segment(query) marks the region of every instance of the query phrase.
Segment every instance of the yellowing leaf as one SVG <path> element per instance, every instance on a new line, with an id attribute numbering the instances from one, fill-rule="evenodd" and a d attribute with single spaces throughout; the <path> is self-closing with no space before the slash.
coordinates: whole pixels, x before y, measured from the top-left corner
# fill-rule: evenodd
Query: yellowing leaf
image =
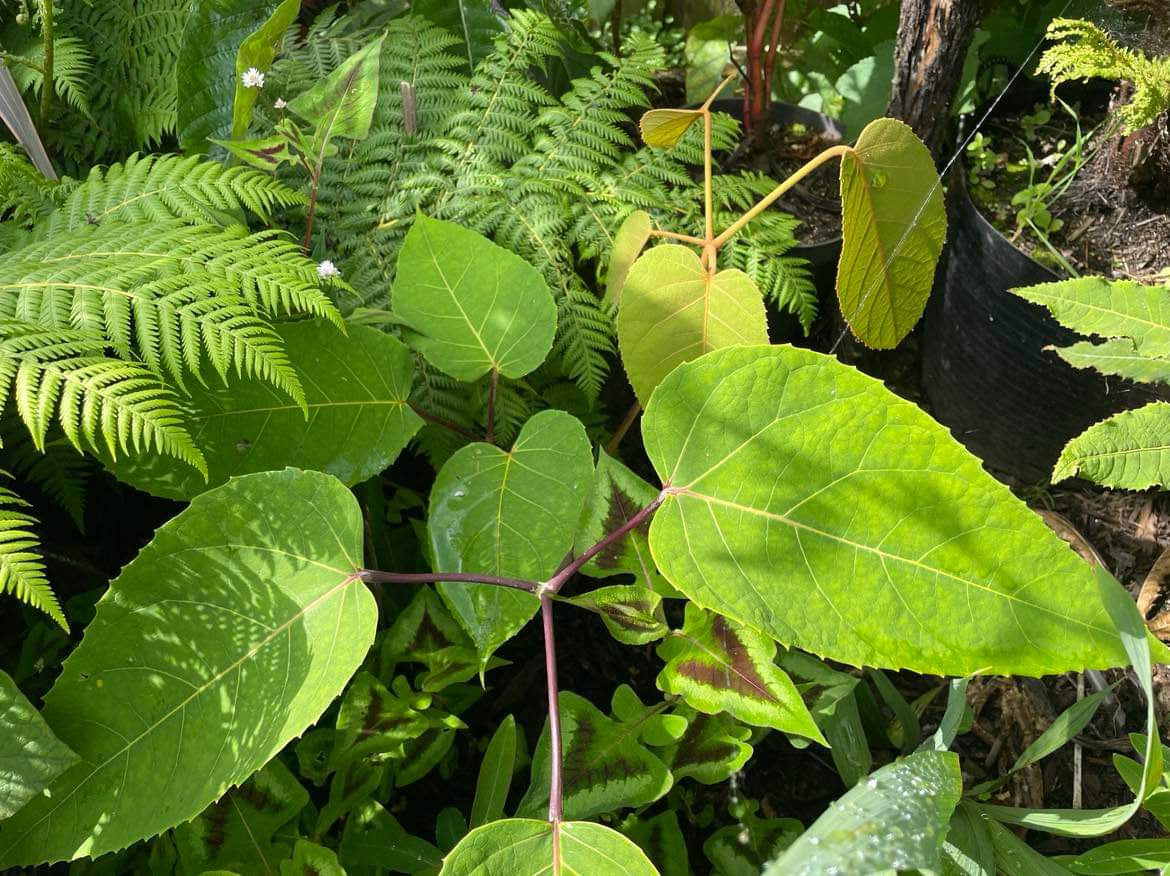
<path id="1" fill-rule="evenodd" d="M 929 151 L 905 123 L 885 117 L 868 124 L 855 145 L 842 159 L 840 181 L 843 242 L 837 277 L 837 291 L 842 312 L 855 335 L 868 346 L 884 350 L 896 346 L 913 328 L 924 310 L 946 234 L 946 219 L 941 186 Z"/>
<path id="2" fill-rule="evenodd" d="M 649 146 L 670 148 L 676 145 L 693 123 L 702 117 L 702 112 L 696 110 L 674 109 L 653 109 L 643 114 L 640 123 L 640 128 L 643 140 Z"/>

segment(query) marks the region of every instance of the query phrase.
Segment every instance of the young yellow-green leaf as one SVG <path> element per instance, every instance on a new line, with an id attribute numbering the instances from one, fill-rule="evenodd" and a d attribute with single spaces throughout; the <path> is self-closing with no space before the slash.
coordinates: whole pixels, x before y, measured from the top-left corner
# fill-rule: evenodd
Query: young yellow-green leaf
<path id="1" fill-rule="evenodd" d="M 542 363 L 551 349 L 556 327 L 556 308 L 551 292 L 540 273 L 523 259 L 471 230 L 443 220 L 432 219 L 421 214 L 416 217 L 399 254 L 391 304 L 395 314 L 412 333 L 407 339 L 435 367 L 460 381 L 474 381 L 494 369 L 507 378 L 524 377 Z"/>
<path id="2" fill-rule="evenodd" d="M 469 572 L 544 581 L 553 575 L 569 551 L 593 473 L 591 448 L 582 424 L 566 412 L 552 410 L 538 413 L 525 423 L 510 453 L 482 442 L 461 448 L 442 468 L 431 491 L 429 527 L 436 572 Z M 500 586 L 446 582 L 438 585 L 438 592 L 476 645 L 482 665 L 499 646 L 522 628 L 540 605 L 531 593 Z"/>
<path id="3" fill-rule="evenodd" d="M 882 768 L 849 791 L 764 870 L 765 876 L 819 876 L 826 873 L 877 873 L 890 870 L 937 869 L 948 825 L 963 790 L 958 756 L 951 752 L 923 751 Z"/>
<path id="4" fill-rule="evenodd" d="M 696 358 L 711 350 L 734 345 L 764 344 L 768 342 L 766 315 L 761 294 L 747 274 L 735 269 L 723 270 L 712 276 L 704 268 L 696 252 L 674 243 L 653 247 L 636 261 L 627 276 L 617 322 L 619 344 L 625 370 L 640 401 L 645 405 L 656 385 L 679 364 Z"/>
<path id="5" fill-rule="evenodd" d="M 738 719 L 755 726 L 769 727 L 827 744 L 791 679 L 774 661 L 776 650 L 775 642 L 718 614 L 707 613 L 690 602 L 686 607 L 683 630 L 671 632 L 656 651 L 666 665 L 657 678 L 657 686 L 667 694 L 680 695 L 694 708 L 707 714 L 729 713 Z"/>
<path id="6" fill-rule="evenodd" d="M 468 826 L 474 828 L 503 817 L 505 803 L 511 784 L 516 762 L 516 726 L 514 716 L 508 715 L 494 733 L 485 751 L 478 776 Z"/>
<path id="7" fill-rule="evenodd" d="M 637 845 L 617 832 L 601 825 L 587 822 L 562 822 L 555 824 L 541 820 L 516 818 L 493 822 L 469 832 L 444 860 L 440 876 L 542 876 L 546 874 L 588 874 L 592 876 L 658 876 L 658 872 Z"/>
<path id="8" fill-rule="evenodd" d="M 852 149 L 842 158 L 840 182 L 842 205 L 842 250 L 837 277 L 837 291 L 842 312 L 854 334 L 868 346 L 880 349 L 893 348 L 909 333 L 923 313 L 946 234 L 946 219 L 941 186 L 930 153 L 909 127 L 899 121 L 883 117 L 866 126 Z"/>
<path id="9" fill-rule="evenodd" d="M 352 55 L 323 80 L 288 102 L 287 109 L 314 125 L 316 129 L 315 136 L 322 142 L 327 142 L 333 135 L 355 140 L 364 139 L 368 134 L 378 96 L 380 53 L 385 34 Z"/>
<path id="10" fill-rule="evenodd" d="M 1052 477 L 1054 483 L 1073 477 L 1081 477 L 1109 487 L 1137 490 L 1170 484 L 1170 403 L 1156 402 L 1137 409 L 1124 411 L 1093 425 L 1067 443 L 1056 464 Z"/>
<path id="11" fill-rule="evenodd" d="M 741 769 L 753 755 L 753 748 L 748 742 L 752 734 L 752 729 L 739 723 L 726 713 L 711 715 L 691 711 L 684 706 L 677 713 L 688 718 L 688 728 L 676 744 L 665 749 L 662 755 L 676 782 L 683 778 L 690 777 L 703 784 L 717 784 L 726 780 Z"/>
<path id="12" fill-rule="evenodd" d="M 1072 366 L 1080 368 L 1092 368 L 1105 374 L 1110 374 L 1141 382 L 1154 382 L 1170 384 L 1170 359 L 1144 355 L 1138 351 L 1133 341 L 1127 338 L 1117 338 L 1098 343 L 1087 341 L 1077 342 L 1067 347 L 1049 348 Z"/>
<path id="13" fill-rule="evenodd" d="M 703 116 L 702 112 L 694 110 L 666 108 L 668 109 L 653 109 L 644 113 L 640 121 L 640 130 L 645 144 L 654 147 L 671 148 L 676 145 L 691 126 Z"/>
<path id="14" fill-rule="evenodd" d="M 339 862 L 351 873 L 360 867 L 380 868 L 399 873 L 434 873 L 442 864 L 442 854 L 433 844 L 407 833 L 395 818 L 374 800 L 365 800 L 347 820 L 338 851 Z"/>
<path id="15" fill-rule="evenodd" d="M 624 644 L 641 645 L 660 639 L 669 632 L 661 607 L 662 597 L 648 588 L 638 585 L 618 585 L 595 589 L 579 596 L 565 599 L 567 603 L 594 612 L 600 616 L 607 629 L 616 640 Z"/>
<path id="16" fill-rule="evenodd" d="M 1016 295 L 1047 308 L 1058 322 L 1075 332 L 1107 338 L 1126 338 L 1131 339 L 1138 354 L 1151 357 L 1170 357 L 1170 294 L 1165 286 L 1157 285 L 1148 286 L 1128 280 L 1111 280 L 1100 277 L 1083 277 L 1012 289 Z"/>
<path id="17" fill-rule="evenodd" d="M 615 235 L 608 266 L 605 297 L 606 303 L 615 306 L 620 304 L 621 294 L 630 270 L 648 241 L 653 224 L 650 215 L 642 210 L 634 210 L 622 223 Z"/>
<path id="18" fill-rule="evenodd" d="M 240 475 L 292 466 L 325 472 L 352 486 L 387 469 L 424 422 L 408 405 L 413 369 L 411 353 L 399 340 L 376 330 L 356 325 L 343 334 L 323 319 L 280 325 L 276 330 L 287 351 L 288 359 L 304 385 L 305 409 L 267 383 L 254 379 L 232 381 L 229 385 L 192 386 L 187 401 L 187 424 L 194 442 L 207 459 L 208 482 L 186 465 L 159 455 L 120 458 L 109 466 L 118 478 L 153 495 L 185 500 Z"/>
<path id="19" fill-rule="evenodd" d="M 581 553 L 630 520 L 640 510 L 653 502 L 660 492 L 619 461 L 600 450 L 593 483 L 576 540 L 576 550 Z M 648 520 L 602 550 L 583 567 L 583 572 L 593 577 L 604 578 L 622 574 L 632 574 L 638 586 L 646 587 L 663 596 L 678 596 L 677 592 L 661 577 L 653 563 L 648 540 L 650 521 Z"/>
<path id="20" fill-rule="evenodd" d="M 296 843 L 292 858 L 281 862 L 279 870 L 280 876 L 346 876 L 346 872 L 340 865 L 335 853 L 327 848 L 300 838 Z"/>
<path id="21" fill-rule="evenodd" d="M 238 139 L 245 135 L 252 117 L 252 110 L 261 90 L 244 86 L 242 77 L 244 72 L 250 68 L 255 68 L 263 72 L 271 68 L 280 41 L 288 27 L 295 21 L 300 9 L 300 0 L 284 0 L 272 10 L 271 15 L 257 28 L 242 41 L 235 60 L 235 93 L 231 111 L 231 138 Z M 272 0 L 268 1 L 264 7 L 273 8 Z"/>
<path id="22" fill-rule="evenodd" d="M 672 786 L 672 778 L 664 763 L 640 741 L 641 724 L 637 721 L 619 723 L 606 716 L 588 700 L 569 691 L 562 691 L 559 698 L 564 756 L 564 810 L 566 818 L 586 818 L 620 808 L 641 806 L 661 798 Z M 549 789 L 549 737 L 547 723 L 534 752 L 530 785 L 516 812 L 519 817 L 538 817 L 547 812 Z"/>
<path id="23" fill-rule="evenodd" d="M 1101 580 L 1036 515 L 984 471 L 979 462 L 919 408 L 830 356 L 786 346 L 721 349 L 675 370 L 656 391 L 643 419 L 643 436 L 651 461 L 671 493 L 654 516 L 649 541 L 663 575 L 696 603 L 796 647 L 847 663 L 959 676 L 978 672 L 1036 675 L 1128 663 L 1104 600 L 1115 584 Z"/>
<path id="24" fill-rule="evenodd" d="M 174 829 L 174 840 L 181 862 L 188 873 L 200 873 L 210 870 L 226 870 L 241 873 L 271 873 L 279 862 L 291 856 L 292 850 L 287 842 L 274 842 L 275 834 L 295 818 L 309 802 L 309 795 L 289 769 L 275 758 L 242 785 L 230 791 L 203 811 L 197 818 Z"/>
<path id="25" fill-rule="evenodd" d="M 25 698 L 9 675 L 0 670 L 0 820 L 10 817 L 49 785 L 59 775 L 78 762 L 78 756 L 56 737 L 32 704 Z"/>
<path id="26" fill-rule="evenodd" d="M 102 855 L 187 821 L 233 786 L 248 778 L 319 717 L 360 664 L 373 640 L 378 607 L 356 575 L 362 561 L 363 521 L 350 490 L 326 474 L 289 470 L 245 476 L 200 496 L 164 526 L 110 586 L 80 644 L 63 664 L 61 675 L 46 697 L 43 715 L 60 739 L 83 759 L 0 828 L 0 867 Z"/>

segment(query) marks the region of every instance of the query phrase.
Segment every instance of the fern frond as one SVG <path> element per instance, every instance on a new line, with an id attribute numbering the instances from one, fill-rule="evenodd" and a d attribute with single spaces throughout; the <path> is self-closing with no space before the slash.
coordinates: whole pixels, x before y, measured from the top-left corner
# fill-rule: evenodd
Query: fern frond
<path id="1" fill-rule="evenodd" d="M 138 357 L 158 374 L 170 376 L 181 384 L 185 373 L 198 374 L 203 355 L 223 377 L 230 370 L 269 381 L 300 402 L 304 398 L 299 381 L 266 317 L 309 314 L 341 322 L 335 308 L 318 286 L 314 265 L 302 256 L 290 239 L 273 231 L 249 234 L 241 227 L 192 226 L 175 221 L 84 226 L 16 250 L 0 263 L 0 317 L 19 319 L 48 328 L 71 328 L 105 340 L 122 358 Z"/>
<path id="2" fill-rule="evenodd" d="M 594 294 L 577 281 L 558 302 L 558 330 L 552 353 L 559 361 L 564 372 L 580 386 L 591 402 L 596 401 L 608 373 L 608 357 L 615 349 L 614 341 L 615 333 L 612 318 L 607 314 Z"/>
<path id="3" fill-rule="evenodd" d="M 473 395 L 476 387 L 457 381 L 438 371 L 420 356 L 415 356 L 414 383 L 410 400 L 412 405 L 439 419 L 467 432 L 474 432 L 475 425 L 470 416 L 475 409 Z M 458 449 L 466 443 L 464 439 L 450 430 L 434 423 L 428 423 L 417 433 L 414 442 L 437 470 Z"/>
<path id="4" fill-rule="evenodd" d="M 67 441 L 58 429 L 50 430 L 42 450 L 36 447 L 31 436 L 21 423 L 18 417 L 11 414 L 0 419 L 0 444 L 3 448 L 4 458 L 19 482 L 35 487 L 69 514 L 80 532 L 85 532 L 84 514 L 86 489 L 93 470 L 92 459 L 81 453 Z"/>
<path id="5" fill-rule="evenodd" d="M 28 159 L 26 155 L 12 144 L 0 142 L 0 218 L 6 218 L 23 227 L 30 227 L 38 220 L 52 211 L 60 197 L 67 190 L 54 181 L 47 179 Z"/>
<path id="6" fill-rule="evenodd" d="M 273 210 L 304 203 L 304 196 L 264 172 L 241 166 L 228 168 L 199 156 L 155 155 L 136 155 L 106 168 L 94 167 L 86 179 L 74 188 L 61 205 L 37 231 L 43 234 L 56 234 L 86 224 L 102 224 L 109 221 L 134 222 L 178 218 L 193 224 L 224 224 L 225 214 L 236 216 L 246 209 L 266 221 Z"/>
<path id="7" fill-rule="evenodd" d="M 24 510 L 29 504 L 9 489 L 0 485 L 0 593 L 12 594 L 18 599 L 46 614 L 68 632 L 68 625 L 57 599 L 46 577 L 44 564 L 38 551 L 40 542 L 33 529 L 37 524 L 36 519 Z"/>
<path id="8" fill-rule="evenodd" d="M 56 328 L 48 329 L 15 319 L 0 319 L 0 414 L 11 396 L 15 401 L 16 410 L 38 449 L 44 449 L 50 424 L 58 421 L 65 435 L 74 447 L 108 453 L 116 458 L 119 453 L 159 452 L 185 461 L 206 475 L 205 461 L 184 426 L 184 416 L 173 393 L 141 363 L 107 358 L 105 341 L 78 331 Z"/>
<path id="9" fill-rule="evenodd" d="M 1048 26 L 1047 38 L 1061 43 L 1047 49 L 1041 57 L 1037 69 L 1037 74 L 1047 74 L 1051 79 L 1053 96 L 1058 86 L 1072 80 L 1095 78 L 1129 81 L 1135 87 L 1131 99 L 1117 111 L 1127 134 L 1153 123 L 1159 115 L 1170 109 L 1170 58 L 1153 59 L 1140 52 L 1123 47 L 1098 26 L 1085 20 L 1057 18 Z"/>
<path id="10" fill-rule="evenodd" d="M 82 41 L 73 37 L 62 37 L 53 40 L 53 76 L 54 94 L 84 116 L 89 114 L 87 95 L 88 84 L 92 66 L 92 56 Z M 42 92 L 44 83 L 44 42 L 38 38 L 28 40 L 24 47 L 10 47 L 8 59 L 10 69 L 18 88 L 39 98 Z"/>

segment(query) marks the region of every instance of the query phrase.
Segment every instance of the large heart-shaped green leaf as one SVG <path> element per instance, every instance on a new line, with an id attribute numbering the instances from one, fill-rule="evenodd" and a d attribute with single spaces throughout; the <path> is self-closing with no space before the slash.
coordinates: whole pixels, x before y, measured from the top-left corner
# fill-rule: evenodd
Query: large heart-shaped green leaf
<path id="1" fill-rule="evenodd" d="M 191 819 L 232 786 L 244 781 L 317 718 L 358 667 L 373 640 L 378 609 L 356 574 L 362 560 L 363 522 L 356 500 L 340 482 L 326 474 L 289 470 L 245 476 L 200 496 L 164 526 L 110 586 L 80 644 L 63 665 L 61 675 L 45 699 L 44 715 L 59 737 L 83 759 L 0 828 L 0 867 L 67 860 L 113 851 Z"/>
<path id="2" fill-rule="evenodd" d="M 898 120 L 883 118 L 870 123 L 862 132 L 855 146 L 842 158 L 840 184 L 842 204 L 842 250 L 837 277 L 837 289 L 841 310 L 853 332 L 865 344 L 878 349 L 893 348 L 907 335 L 922 315 L 933 281 L 935 267 L 946 236 L 946 219 L 941 186 L 930 153 L 908 126 Z"/>
<path id="3" fill-rule="evenodd" d="M 671 492 L 653 519 L 649 540 L 661 572 L 693 601 L 789 644 L 848 663 L 953 675 L 981 672 L 1036 675 L 1128 663 L 1100 589 L 1108 586 L 1005 487 L 993 480 L 944 428 L 870 378 L 825 355 L 786 346 L 721 349 L 675 370 L 658 388 L 642 422 L 648 456 Z"/>
<path id="4" fill-rule="evenodd" d="M 624 365 L 637 397 L 645 404 L 654 388 L 677 364 L 697 358 L 710 350 L 733 345 L 763 344 L 768 342 L 765 308 L 759 291 L 748 276 L 739 270 L 723 270 L 712 276 L 703 266 L 695 251 L 674 243 L 655 247 L 640 257 L 629 271 L 622 294 L 618 320 L 618 338 Z"/>
<path id="5" fill-rule="evenodd" d="M 9 675 L 0 670 L 0 819 L 8 818 L 44 789 L 59 775 L 77 762 L 79 756 L 58 740 L 35 708 L 21 692 Z"/>
<path id="6" fill-rule="evenodd" d="M 463 448 L 450 458 L 438 475 L 431 494 L 429 528 L 436 572 L 471 572 L 543 581 L 551 577 L 569 552 L 593 473 L 591 448 L 583 426 L 569 414 L 555 410 L 538 413 L 525 423 L 510 453 L 480 442 Z M 483 665 L 496 648 L 517 632 L 536 612 L 540 602 L 530 593 L 498 586 L 446 582 L 438 585 L 439 593 L 475 643 Z"/>
<path id="7" fill-rule="evenodd" d="M 474 381 L 494 369 L 506 377 L 520 378 L 542 364 L 551 349 L 556 327 L 556 309 L 551 292 L 540 273 L 523 259 L 480 235 L 455 223 L 433 219 L 418 214 L 400 250 L 391 304 L 397 317 L 416 334 L 408 339 L 434 366 L 460 381 Z"/>
<path id="8" fill-rule="evenodd" d="M 875 873 L 920 869 L 937 869 L 949 822 L 963 791 L 958 755 L 945 751 L 923 751 L 879 770 L 849 791 L 822 816 L 764 871 L 767 876 L 819 876 L 826 873 Z"/>
<path id="9" fill-rule="evenodd" d="M 445 859 L 439 876 L 542 876 L 546 874 L 590 874 L 594 876 L 658 876 L 658 872 L 637 845 L 612 829 L 590 822 L 565 822 L 553 823 L 531 819 L 508 819 L 494 822 L 474 830 L 464 837 Z"/>
<path id="10" fill-rule="evenodd" d="M 154 495 L 185 500 L 227 481 L 229 477 L 292 466 L 325 472 L 352 486 L 388 468 L 423 422 L 408 405 L 413 367 L 411 353 L 399 340 L 369 327 L 353 326 L 344 335 L 333 325 L 319 320 L 281 325 L 277 329 L 291 365 L 304 387 L 305 409 L 267 383 L 253 379 L 234 381 L 230 385 L 192 386 L 187 403 L 187 422 L 195 443 L 207 459 L 208 481 L 189 467 L 162 456 L 123 457 L 109 466 L 119 479 Z"/>

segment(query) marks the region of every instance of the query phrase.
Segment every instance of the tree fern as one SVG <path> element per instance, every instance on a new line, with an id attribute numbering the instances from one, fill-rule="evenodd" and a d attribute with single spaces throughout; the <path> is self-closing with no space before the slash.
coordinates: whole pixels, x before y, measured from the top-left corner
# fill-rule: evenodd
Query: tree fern
<path id="1" fill-rule="evenodd" d="M 62 37 L 53 40 L 53 77 L 54 93 L 71 108 L 84 116 L 90 115 L 87 95 L 88 83 L 92 70 L 92 56 L 83 41 L 73 37 Z M 24 38 L 16 44 L 7 44 L 6 58 L 14 80 L 21 91 L 30 94 L 39 100 L 44 85 L 44 42 L 30 27 L 20 35 Z"/>
<path id="2" fill-rule="evenodd" d="M 50 430 L 41 449 L 36 447 L 31 436 L 18 417 L 11 413 L 0 419 L 0 445 L 3 449 L 5 461 L 20 486 L 33 486 L 68 513 L 80 531 L 86 530 L 84 518 L 86 491 L 94 466 L 91 459 L 78 451 L 64 436 L 58 427 Z"/>
<path id="3" fill-rule="evenodd" d="M 242 227 L 189 226 L 177 220 L 87 226 L 31 244 L 9 254 L 0 266 L 0 315 L 50 328 L 70 328 L 104 340 L 123 358 L 138 357 L 157 373 L 167 374 L 181 385 L 186 372 L 198 375 L 204 356 L 223 378 L 230 371 L 267 380 L 300 402 L 303 397 L 299 381 L 266 317 L 307 314 L 338 320 L 334 307 L 318 286 L 314 267 L 286 236 L 272 232 L 248 233 Z"/>
<path id="4" fill-rule="evenodd" d="M 45 569 L 38 550 L 39 541 L 33 530 L 38 521 L 23 509 L 29 508 L 27 503 L 8 488 L 0 485 L 0 593 L 11 594 L 20 600 L 44 612 L 67 631 L 68 625 L 45 574 Z"/>
<path id="5" fill-rule="evenodd" d="M 225 218 L 237 217 L 245 209 L 266 221 L 273 210 L 303 203 L 303 195 L 260 171 L 240 166 L 229 168 L 198 156 L 184 157 L 173 155 L 133 155 L 124 162 L 106 168 L 94 167 L 86 179 L 72 189 L 61 205 L 38 230 L 45 235 L 67 231 L 85 224 L 101 225 L 110 221 L 139 222 L 177 218 L 196 224 L 209 223 L 222 224 Z"/>
<path id="6" fill-rule="evenodd" d="M 203 458 L 184 427 L 184 417 L 174 394 L 142 363 L 108 358 L 105 342 L 79 331 L 55 328 L 50 329 L 12 319 L 0 319 L 0 414 L 11 398 L 36 447 L 43 451 L 50 426 L 56 421 L 73 446 L 116 456 L 127 453 L 157 452 L 169 455 L 205 471 Z"/>
<path id="7" fill-rule="evenodd" d="M 53 210 L 59 197 L 67 190 L 45 177 L 28 159 L 25 154 L 12 144 L 0 142 L 0 220 L 10 220 L 11 224 L 25 228 L 30 227 Z"/>
<path id="8" fill-rule="evenodd" d="M 1107 33 L 1095 24 L 1084 20 L 1057 18 L 1049 26 L 1047 34 L 1049 39 L 1062 42 L 1045 50 L 1036 72 L 1051 76 L 1053 92 L 1060 84 L 1077 79 L 1102 78 L 1130 82 L 1134 89 L 1131 99 L 1118 110 L 1126 134 L 1152 124 L 1159 115 L 1170 109 L 1170 57 L 1156 59 L 1120 45 Z"/>

